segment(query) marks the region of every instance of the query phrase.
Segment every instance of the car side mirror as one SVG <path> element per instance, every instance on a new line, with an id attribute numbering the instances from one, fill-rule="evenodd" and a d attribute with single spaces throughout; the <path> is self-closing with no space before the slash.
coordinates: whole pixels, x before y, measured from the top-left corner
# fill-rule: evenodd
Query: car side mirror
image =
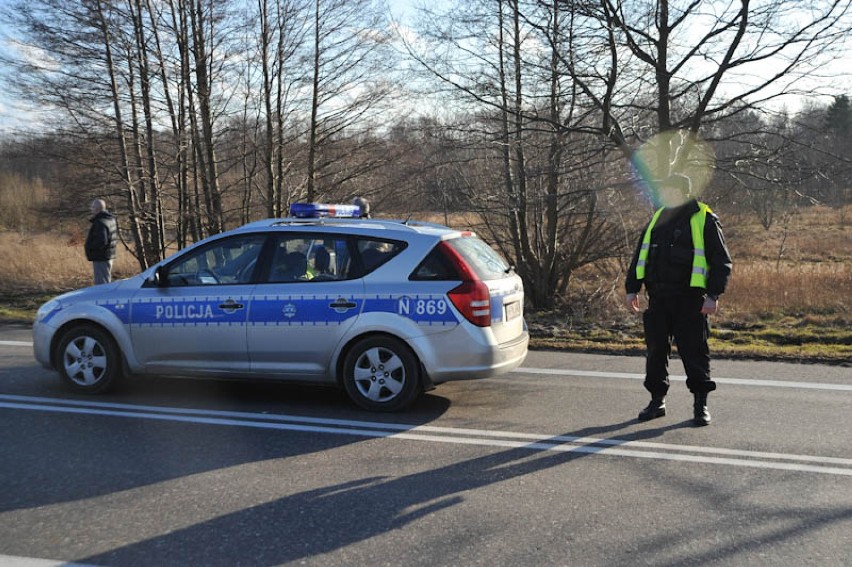
<path id="1" fill-rule="evenodd" d="M 158 266 L 155 271 L 147 281 L 150 285 L 157 287 L 162 287 L 166 286 L 168 281 L 167 276 L 167 271 L 164 266 Z"/>

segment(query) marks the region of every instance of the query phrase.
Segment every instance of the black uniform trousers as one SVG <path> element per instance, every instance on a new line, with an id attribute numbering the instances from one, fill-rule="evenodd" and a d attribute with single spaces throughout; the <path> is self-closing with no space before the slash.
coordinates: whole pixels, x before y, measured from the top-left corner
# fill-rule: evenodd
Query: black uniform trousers
<path id="1" fill-rule="evenodd" d="M 683 364 L 687 378 L 686 383 L 689 391 L 695 394 L 704 394 L 716 389 L 716 384 L 710 379 L 710 359 L 708 343 L 709 327 L 707 316 L 700 312 L 704 300 L 703 295 L 696 290 L 687 293 L 651 294 L 648 308 L 643 315 L 644 330 L 647 349 L 645 387 L 653 397 L 664 397 L 668 391 L 670 384 L 668 376 L 668 363 L 673 340 Z"/>

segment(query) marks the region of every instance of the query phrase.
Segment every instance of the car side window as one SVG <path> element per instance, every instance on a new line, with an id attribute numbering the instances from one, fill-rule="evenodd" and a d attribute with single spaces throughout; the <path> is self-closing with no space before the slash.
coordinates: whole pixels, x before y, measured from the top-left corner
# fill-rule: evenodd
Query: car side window
<path id="1" fill-rule="evenodd" d="M 307 282 L 318 282 L 350 279 L 352 262 L 347 239 L 341 236 L 317 234 L 303 234 L 299 235 L 281 235 L 276 241 L 271 251 L 271 261 L 266 279 L 266 283 Z"/>
<path id="2" fill-rule="evenodd" d="M 260 252 L 265 240 L 265 235 L 248 235 L 228 238 L 188 254 L 168 267 L 167 286 L 199 286 L 229 284 L 243 284 L 251 282 Z"/>
<path id="3" fill-rule="evenodd" d="M 405 248 L 407 244 L 403 242 L 373 239 L 364 239 L 357 240 L 356 247 L 358 253 L 363 274 L 370 273 L 385 263 Z"/>
<path id="4" fill-rule="evenodd" d="M 436 246 L 417 267 L 413 272 L 409 279 L 413 281 L 443 281 L 460 279 L 458 272 L 454 265 L 441 250 L 440 246 Z"/>

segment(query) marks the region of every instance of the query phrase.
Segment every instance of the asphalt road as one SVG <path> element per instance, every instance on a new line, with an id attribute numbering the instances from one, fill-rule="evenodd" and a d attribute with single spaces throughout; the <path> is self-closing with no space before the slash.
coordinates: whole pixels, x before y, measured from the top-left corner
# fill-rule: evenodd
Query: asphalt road
<path id="1" fill-rule="evenodd" d="M 339 391 L 270 384 L 154 379 L 132 382 L 118 393 L 88 398 L 63 391 L 56 375 L 35 365 L 28 328 L 0 327 L 0 565 L 35 559 L 103 565 L 407 565 L 558 565 L 575 566 L 660 565 L 852 565 L 852 368 L 717 360 L 712 367 L 720 389 L 709 398 L 714 424 L 700 429 L 691 426 L 691 399 L 680 376 L 672 386 L 667 417 L 641 424 L 634 418 L 648 400 L 641 386 L 642 358 L 532 352 L 520 371 L 494 379 L 441 385 L 406 413 L 389 415 L 360 412 Z M 678 361 L 673 361 L 673 374 L 683 373 Z"/>

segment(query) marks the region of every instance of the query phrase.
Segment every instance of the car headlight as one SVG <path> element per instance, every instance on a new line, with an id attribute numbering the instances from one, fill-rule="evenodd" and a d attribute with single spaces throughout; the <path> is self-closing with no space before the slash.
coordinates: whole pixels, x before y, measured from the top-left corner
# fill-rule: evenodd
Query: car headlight
<path id="1" fill-rule="evenodd" d="M 43 304 L 37 311 L 36 317 L 36 321 L 41 321 L 43 320 L 53 313 L 57 311 L 62 307 L 61 303 L 57 300 L 53 299 Z"/>

